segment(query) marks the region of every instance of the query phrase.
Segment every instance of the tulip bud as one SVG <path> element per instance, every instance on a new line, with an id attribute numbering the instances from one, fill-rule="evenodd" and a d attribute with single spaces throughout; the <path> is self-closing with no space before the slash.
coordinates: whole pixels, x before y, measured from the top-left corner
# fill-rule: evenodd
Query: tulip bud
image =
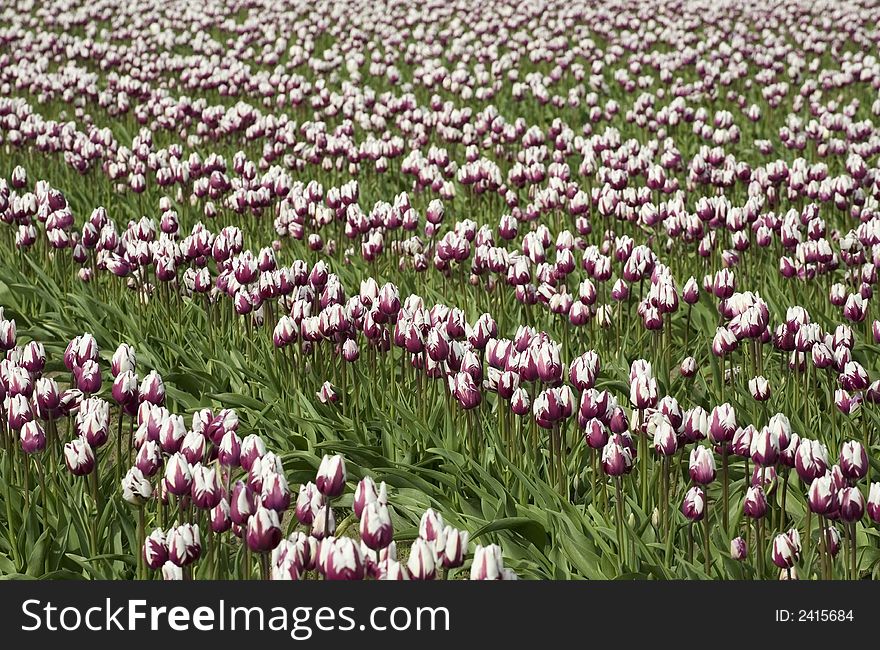
<path id="1" fill-rule="evenodd" d="M 122 343 L 114 353 L 111 362 L 111 373 L 114 378 L 123 373 L 134 373 L 136 369 L 136 358 L 134 350 L 129 344 Z"/>
<path id="2" fill-rule="evenodd" d="M 164 404 L 165 400 L 165 389 L 164 384 L 159 374 L 153 369 L 142 381 L 139 390 L 139 397 L 140 401 L 145 401 L 160 406 Z"/>
<path id="3" fill-rule="evenodd" d="M 244 526 L 255 511 L 256 509 L 256 498 L 251 488 L 241 480 L 235 483 L 230 501 L 230 514 L 232 521 L 240 526 Z"/>
<path id="4" fill-rule="evenodd" d="M 816 478 L 810 485 L 807 499 L 809 508 L 815 513 L 823 515 L 833 512 L 837 509 L 837 500 L 836 489 L 832 479 L 831 472 L 821 477 Z"/>
<path id="5" fill-rule="evenodd" d="M 164 581 L 183 581 L 183 569 L 169 560 L 162 565 L 162 575 Z"/>
<path id="6" fill-rule="evenodd" d="M 241 441 L 240 462 L 242 469 L 249 471 L 256 460 L 263 457 L 267 451 L 264 443 L 260 437 L 255 434 L 249 434 Z"/>
<path id="7" fill-rule="evenodd" d="M 696 360 L 692 357 L 689 356 L 682 361 L 680 365 L 679 371 L 682 376 L 686 378 L 691 378 L 696 374 L 697 368 Z"/>
<path id="8" fill-rule="evenodd" d="M 674 454 L 678 447 L 678 443 L 676 434 L 668 419 L 662 415 L 661 421 L 655 428 L 653 442 L 655 451 L 660 455 L 667 456 Z"/>
<path id="9" fill-rule="evenodd" d="M 186 434 L 186 426 L 185 428 L 183 417 L 178 415 L 171 415 L 163 421 L 159 429 L 158 441 L 163 452 L 167 454 L 176 454 L 180 448 L 182 442 Z"/>
<path id="10" fill-rule="evenodd" d="M 363 558 L 359 549 L 352 539 L 345 537 L 339 539 L 330 537 L 321 543 L 322 566 L 324 575 L 327 580 L 360 580 L 364 578 L 365 570 Z"/>
<path id="11" fill-rule="evenodd" d="M 747 516 L 754 519 L 759 519 L 765 516 L 768 510 L 768 506 L 764 492 L 762 487 L 758 486 L 753 486 L 748 488 L 743 505 L 743 513 Z"/>
<path id="12" fill-rule="evenodd" d="M 153 490 L 151 484 L 137 467 L 129 469 L 122 481 L 123 499 L 130 504 L 137 506 L 141 506 L 152 496 Z"/>
<path id="13" fill-rule="evenodd" d="M 146 566 L 152 570 L 156 570 L 163 566 L 168 559 L 168 548 L 164 532 L 160 528 L 156 528 L 146 537 L 143 549 L 143 553 Z"/>
<path id="14" fill-rule="evenodd" d="M 24 424 L 20 431 L 20 440 L 23 452 L 27 454 L 32 454 L 42 452 L 46 446 L 46 436 L 43 427 L 36 421 L 31 421 Z"/>
<path id="15" fill-rule="evenodd" d="M 689 463 L 689 473 L 692 480 L 696 483 L 702 485 L 706 485 L 714 481 L 716 474 L 716 467 L 713 453 L 708 447 L 696 446 L 691 451 Z"/>
<path id="16" fill-rule="evenodd" d="M 210 522 L 211 530 L 215 533 L 222 533 L 228 530 L 232 526 L 231 514 L 231 510 L 228 502 L 225 498 L 221 498 L 220 502 L 211 510 L 210 517 Z"/>
<path id="17" fill-rule="evenodd" d="M 70 472 L 77 476 L 83 476 L 91 473 L 95 466 L 95 458 L 94 453 L 91 447 L 83 438 L 76 438 L 76 439 L 64 445 L 64 450 L 65 462 Z"/>
<path id="18" fill-rule="evenodd" d="M 417 538 L 410 548 L 410 555 L 407 564 L 408 569 L 412 579 L 417 580 L 432 580 L 436 577 L 435 554 L 433 549 L 429 542 L 421 538 Z"/>
<path id="19" fill-rule="evenodd" d="M 393 531 L 390 515 L 386 506 L 377 502 L 371 502 L 364 508 L 360 523 L 360 532 L 362 541 L 371 549 L 378 550 L 384 548 L 392 541 Z"/>
<path id="20" fill-rule="evenodd" d="M 138 396 L 137 376 L 131 371 L 121 371 L 115 378 L 111 390 L 112 397 L 117 404 L 124 405 L 135 403 Z"/>
<path id="21" fill-rule="evenodd" d="M 485 547 L 478 545 L 475 550 L 470 573 L 470 580 L 502 580 L 504 571 L 501 548 L 494 544 Z"/>
<path id="22" fill-rule="evenodd" d="M 801 481 L 808 484 L 817 478 L 824 475 L 828 469 L 829 465 L 827 450 L 824 444 L 816 440 L 802 439 L 795 456 L 795 468 Z"/>
<path id="23" fill-rule="evenodd" d="M 346 473 L 344 460 L 342 456 L 338 455 L 333 456 L 325 455 L 320 464 L 315 484 L 319 492 L 331 499 L 340 495 L 344 491 L 345 487 Z"/>
<path id="24" fill-rule="evenodd" d="M 842 520 L 848 523 L 852 523 L 861 519 L 865 511 L 865 504 L 863 496 L 857 487 L 844 487 L 839 493 L 838 497 L 839 505 L 839 515 Z"/>
<path id="25" fill-rule="evenodd" d="M 445 526 L 442 516 L 429 507 L 423 514 L 420 521 L 419 530 L 419 534 L 420 538 L 428 542 L 432 542 L 436 540 L 438 536 L 443 533 Z"/>
<path id="26" fill-rule="evenodd" d="M 737 429 L 735 413 L 734 408 L 728 403 L 713 407 L 709 421 L 709 439 L 716 444 L 723 444 L 732 441 L 734 435 Z"/>
<path id="27" fill-rule="evenodd" d="M 290 490 L 287 481 L 284 476 L 274 471 L 270 471 L 265 477 L 261 489 L 261 500 L 264 506 L 277 512 L 281 513 L 289 507 L 291 499 Z"/>
<path id="28" fill-rule="evenodd" d="M 608 476 L 617 477 L 629 472 L 632 469 L 633 463 L 632 453 L 628 447 L 622 445 L 617 441 L 612 439 L 603 447 L 601 459 L 603 470 Z"/>
<path id="29" fill-rule="evenodd" d="M 316 514 L 324 504 L 324 498 L 312 482 L 300 486 L 298 497 L 296 502 L 295 513 L 296 517 L 300 524 L 306 526 L 310 526 L 313 522 Z"/>
<path id="30" fill-rule="evenodd" d="M 798 550 L 788 534 L 785 533 L 775 536 L 772 549 L 772 558 L 775 565 L 782 569 L 789 569 L 794 566 L 797 559 Z"/>
<path id="31" fill-rule="evenodd" d="M 753 398 L 757 401 L 765 401 L 770 398 L 771 393 L 768 381 L 762 375 L 749 380 L 749 389 Z"/>
<path id="32" fill-rule="evenodd" d="M 179 567 L 184 567 L 196 561 L 201 554 L 201 544 L 198 524 L 194 524 L 185 523 L 171 529 L 167 535 L 168 555 L 169 560 Z"/>
<path id="33" fill-rule="evenodd" d="M 201 463 L 197 463 L 192 469 L 191 496 L 193 504 L 198 508 L 206 510 L 212 509 L 218 505 L 222 497 L 222 492 L 215 467 L 201 465 Z"/>
<path id="34" fill-rule="evenodd" d="M 175 453 L 167 462 L 165 469 L 164 479 L 169 492 L 179 497 L 189 494 L 192 486 L 192 474 L 189 464 L 184 456 L 179 453 Z"/>
<path id="35" fill-rule="evenodd" d="M 867 512 L 870 519 L 876 523 L 880 523 L 880 483 L 871 483 L 869 491 L 869 495 L 867 503 Z"/>
<path id="36" fill-rule="evenodd" d="M 180 451 L 190 465 L 194 465 L 206 459 L 207 441 L 205 437 L 201 432 L 194 431 L 190 431 L 186 433 L 180 446 Z"/>
<path id="37" fill-rule="evenodd" d="M 334 511 L 329 504 L 325 504 L 318 509 L 315 513 L 311 531 L 311 535 L 320 540 L 334 536 L 336 531 L 336 523 Z"/>
<path id="38" fill-rule="evenodd" d="M 240 463 L 242 443 L 234 431 L 228 431 L 223 435 L 218 452 L 218 462 L 222 465 L 229 468 L 239 467 Z"/>
<path id="39" fill-rule="evenodd" d="M 731 558 L 737 561 L 743 561 L 747 558 L 748 548 L 744 539 L 740 536 L 731 540 L 730 551 Z"/>
<path id="40" fill-rule="evenodd" d="M 40 417 L 47 419 L 52 419 L 58 415 L 61 397 L 59 388 L 57 383 L 53 378 L 41 377 L 35 383 L 35 387 L 34 396 Z"/>
<path id="41" fill-rule="evenodd" d="M 247 526 L 246 541 L 249 549 L 254 552 L 264 553 L 273 549 L 280 543 L 282 536 L 281 524 L 277 512 L 259 505 L 256 512 L 248 521 Z"/>
<path id="42" fill-rule="evenodd" d="M 780 454 L 778 438 L 770 431 L 769 427 L 765 427 L 752 436 L 749 453 L 752 459 L 756 464 L 763 467 L 775 465 L 776 464 Z"/>
<path id="43" fill-rule="evenodd" d="M 375 502 L 378 498 L 378 490 L 375 483 L 371 477 L 365 476 L 358 484 L 355 490 L 353 501 L 353 509 L 356 518 L 360 519 L 364 508 L 370 503 Z"/>
<path id="44" fill-rule="evenodd" d="M 841 546 L 841 534 L 836 526 L 828 526 L 826 529 L 826 535 L 825 535 L 827 551 L 832 558 L 836 557 L 840 550 Z"/>
<path id="45" fill-rule="evenodd" d="M 867 454 L 863 446 L 859 441 L 851 440 L 843 443 L 840 453 L 839 459 L 840 467 L 844 477 L 853 480 L 858 480 L 865 477 L 868 471 L 868 461 Z"/>
<path id="46" fill-rule="evenodd" d="M 631 383 L 630 401 L 635 408 L 642 410 L 652 408 L 656 405 L 658 398 L 657 386 L 655 378 L 646 374 L 638 374 Z"/>
<path id="47" fill-rule="evenodd" d="M 681 509 L 683 515 L 692 522 L 699 521 L 703 518 L 705 507 L 705 496 L 703 491 L 699 486 L 694 486 L 689 489 L 684 498 Z"/>
<path id="48" fill-rule="evenodd" d="M 444 535 L 446 541 L 444 547 L 440 551 L 440 561 L 447 569 L 459 567 L 463 565 L 468 546 L 469 534 L 467 531 L 463 531 L 447 526 Z"/>

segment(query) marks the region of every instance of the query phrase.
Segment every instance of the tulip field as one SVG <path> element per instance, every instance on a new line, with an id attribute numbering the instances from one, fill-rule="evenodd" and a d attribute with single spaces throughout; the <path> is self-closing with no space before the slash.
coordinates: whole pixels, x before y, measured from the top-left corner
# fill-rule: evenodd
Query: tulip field
<path id="1" fill-rule="evenodd" d="M 146 0 L 141 2 L 9 0 L 0 7 L 0 546 L 0 576 L 7 578 L 184 580 L 871 579 L 880 575 L 880 310 L 874 294 L 880 261 L 880 3 L 873 0 L 761 3 L 734 0 L 532 1 Z"/>

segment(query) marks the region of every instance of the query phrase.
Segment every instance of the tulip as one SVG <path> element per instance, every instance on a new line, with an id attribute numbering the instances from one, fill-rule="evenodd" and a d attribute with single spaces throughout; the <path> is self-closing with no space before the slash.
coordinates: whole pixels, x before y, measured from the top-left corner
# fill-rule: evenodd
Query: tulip
<path id="1" fill-rule="evenodd" d="M 137 467 L 129 469 L 122 481 L 123 500 L 135 506 L 142 506 L 152 495 L 153 489 L 151 484 L 144 475 Z"/>
<path id="2" fill-rule="evenodd" d="M 320 540 L 333 536 L 336 530 L 336 522 L 333 510 L 328 503 L 318 509 L 315 513 L 311 531 L 311 535 Z"/>
<path id="3" fill-rule="evenodd" d="M 231 511 L 228 501 L 222 497 L 218 504 L 211 510 L 210 517 L 210 526 L 212 531 L 219 534 L 228 530 L 232 526 Z"/>
<path id="4" fill-rule="evenodd" d="M 205 437 L 201 432 L 195 431 L 188 431 L 184 437 L 180 445 L 180 452 L 186 459 L 190 465 L 194 465 L 206 459 L 207 441 Z"/>
<path id="5" fill-rule="evenodd" d="M 684 498 L 681 509 L 683 515 L 689 520 L 693 522 L 700 521 L 703 517 L 705 509 L 705 498 L 703 490 L 696 486 L 694 486 L 689 489 Z"/>
<path id="6" fill-rule="evenodd" d="M 158 441 L 163 452 L 167 454 L 176 454 L 179 450 L 182 442 L 186 435 L 186 429 L 182 416 L 171 415 L 163 421 L 159 429 Z"/>
<path id="7" fill-rule="evenodd" d="M 745 540 L 741 537 L 738 537 L 731 540 L 730 547 L 730 554 L 731 558 L 737 561 L 744 561 L 747 557 L 748 551 L 748 547 Z"/>
<path id="8" fill-rule="evenodd" d="M 371 549 L 378 550 L 384 548 L 392 541 L 393 531 L 390 515 L 386 506 L 377 502 L 368 503 L 360 520 L 360 532 L 362 541 Z"/>
<path id="9" fill-rule="evenodd" d="M 681 362 L 680 366 L 679 371 L 682 376 L 686 378 L 692 378 L 696 373 L 697 369 L 696 360 L 692 357 L 687 357 Z"/>
<path id="10" fill-rule="evenodd" d="M 359 549 L 351 539 L 346 537 L 336 539 L 331 537 L 324 540 L 321 545 L 321 554 L 326 557 L 323 562 L 323 572 L 327 580 L 359 580 L 364 578 L 365 569 L 363 559 Z"/>
<path id="11" fill-rule="evenodd" d="M 248 520 L 247 526 L 246 541 L 249 549 L 254 552 L 265 553 L 275 548 L 281 540 L 282 536 L 281 524 L 277 512 L 259 505 L 254 515 Z"/>
<path id="12" fill-rule="evenodd" d="M 295 515 L 300 524 L 307 526 L 312 525 L 316 514 L 322 507 L 324 503 L 324 498 L 313 483 L 309 482 L 300 486 L 295 508 Z"/>
<path id="13" fill-rule="evenodd" d="M 608 432 L 604 424 L 596 418 L 592 418 L 585 423 L 584 432 L 585 441 L 591 449 L 601 449 L 608 443 Z"/>
<path id="14" fill-rule="evenodd" d="M 619 444 L 618 442 L 611 440 L 603 447 L 601 460 L 603 470 L 608 476 L 617 477 L 629 472 L 633 466 L 633 458 L 630 449 Z"/>
<path id="15" fill-rule="evenodd" d="M 441 564 L 447 569 L 459 567 L 463 565 L 467 551 L 469 536 L 468 532 L 455 529 L 451 527 L 447 526 L 444 533 L 445 541 L 444 547 L 438 553 Z"/>
<path id="16" fill-rule="evenodd" d="M 346 473 L 344 459 L 339 455 L 331 456 L 325 455 L 322 459 L 315 482 L 318 491 L 326 497 L 331 499 L 341 495 L 345 487 Z"/>
<path id="17" fill-rule="evenodd" d="M 778 535 L 774 539 L 772 549 L 772 559 L 775 565 L 782 569 L 791 569 L 795 564 L 800 548 L 793 541 L 789 534 L 783 533 Z"/>
<path id="18" fill-rule="evenodd" d="M 169 560 L 162 565 L 162 572 L 163 580 L 168 581 L 182 581 L 184 577 L 182 568 Z"/>
<path id="19" fill-rule="evenodd" d="M 837 507 L 837 498 L 836 489 L 832 481 L 832 475 L 829 473 L 821 477 L 816 478 L 810 485 L 807 502 L 811 511 L 818 514 L 823 515 L 833 512 Z"/>
<path id="20" fill-rule="evenodd" d="M 137 376 L 131 371 L 125 370 L 116 375 L 111 390 L 111 394 L 114 401 L 118 404 L 123 405 L 127 405 L 135 402 L 138 396 L 138 391 Z"/>
<path id="21" fill-rule="evenodd" d="M 840 550 L 842 542 L 841 538 L 841 534 L 837 527 L 833 526 L 828 526 L 825 531 L 826 548 L 829 555 L 833 558 L 837 556 Z"/>
<path id="22" fill-rule="evenodd" d="M 262 458 L 267 452 L 265 445 L 261 438 L 254 434 L 248 434 L 241 442 L 239 461 L 242 468 L 246 471 L 250 471 L 254 463 L 258 458 Z"/>
<path id="23" fill-rule="evenodd" d="M 743 513 L 750 518 L 757 519 L 764 517 L 768 510 L 768 506 L 763 488 L 759 486 L 753 486 L 748 488 L 743 505 Z"/>
<path id="24" fill-rule="evenodd" d="M 731 441 L 737 429 L 734 409 L 728 402 L 719 406 L 713 407 L 709 420 L 709 439 L 716 444 L 723 444 Z"/>
<path id="25" fill-rule="evenodd" d="M 175 453 L 167 462 L 165 469 L 164 479 L 169 492 L 179 497 L 190 493 L 193 480 L 191 470 L 189 464 L 184 456 L 179 453 Z"/>
<path id="26" fill-rule="evenodd" d="M 705 447 L 697 446 L 691 451 L 689 463 L 689 473 L 691 480 L 700 485 L 706 485 L 714 481 L 716 474 L 716 470 L 714 456 L 711 450 Z"/>
<path id="27" fill-rule="evenodd" d="M 428 541 L 418 537 L 413 543 L 410 549 L 410 554 L 407 563 L 408 570 L 412 579 L 417 580 L 433 580 L 436 576 L 435 553 L 433 548 Z"/>
<path id="28" fill-rule="evenodd" d="M 869 517 L 874 523 L 880 523 L 880 483 L 875 482 L 870 485 L 866 509 Z"/>
<path id="29" fill-rule="evenodd" d="M 142 381 L 139 388 L 139 399 L 155 405 L 163 405 L 165 401 L 165 388 L 162 380 L 158 373 L 154 370 L 149 373 Z"/>
<path id="30" fill-rule="evenodd" d="M 222 465 L 229 468 L 237 467 L 240 465 L 241 451 L 241 442 L 234 431 L 228 431 L 223 434 L 222 440 L 219 446 L 218 455 L 218 462 Z"/>
<path id="31" fill-rule="evenodd" d="M 707 437 L 709 430 L 709 414 L 701 407 L 697 406 L 689 410 L 684 414 L 682 431 L 685 438 L 688 442 L 696 442 Z"/>
<path id="32" fill-rule="evenodd" d="M 191 496 L 193 505 L 200 509 L 211 510 L 221 503 L 222 493 L 219 481 L 217 475 L 217 471 L 215 467 L 204 466 L 197 462 L 192 469 Z"/>
<path id="33" fill-rule="evenodd" d="M 662 417 L 660 424 L 655 427 L 653 442 L 655 451 L 659 454 L 665 456 L 670 456 L 675 453 L 678 447 L 678 443 L 676 433 L 666 417 Z"/>
<path id="34" fill-rule="evenodd" d="M 171 529 L 167 535 L 168 559 L 177 566 L 182 568 L 192 563 L 198 559 L 201 554 L 201 544 L 199 530 L 199 525 L 186 523 Z"/>
<path id="35" fill-rule="evenodd" d="M 115 378 L 124 373 L 134 373 L 136 369 L 136 357 L 134 349 L 126 343 L 122 343 L 113 354 L 111 361 L 111 375 Z"/>
<path id="36" fill-rule="evenodd" d="M 845 487 L 838 493 L 839 511 L 839 515 L 842 520 L 848 523 L 852 523 L 861 519 L 865 511 L 865 504 L 863 496 L 857 487 Z"/>
<path id="37" fill-rule="evenodd" d="M 325 381 L 322 385 L 320 390 L 316 394 L 316 395 L 321 403 L 326 404 L 335 403 L 339 401 L 339 395 L 334 386 L 329 381 Z"/>
<path id="38" fill-rule="evenodd" d="M 757 401 L 765 401 L 769 399 L 771 394 L 769 383 L 762 375 L 749 380 L 749 389 L 753 398 Z"/>
<path id="39" fill-rule="evenodd" d="M 857 441 L 851 440 L 843 443 L 840 453 L 839 459 L 840 467 L 844 477 L 854 480 L 858 480 L 865 477 L 868 471 L 868 459 L 867 454 L 862 444 Z"/>
<path id="40" fill-rule="evenodd" d="M 423 514 L 420 520 L 419 531 L 419 537 L 428 542 L 433 542 L 443 533 L 445 526 L 442 516 L 429 507 Z"/>
<path id="41" fill-rule="evenodd" d="M 827 449 L 825 445 L 816 440 L 803 439 L 798 448 L 795 458 L 795 468 L 800 478 L 804 483 L 808 483 L 825 474 L 829 467 Z"/>
<path id="42" fill-rule="evenodd" d="M 94 453 L 90 445 L 82 438 L 76 438 L 76 439 L 64 445 L 64 454 L 66 466 L 71 473 L 77 476 L 82 476 L 90 474 L 95 469 L 95 458 Z"/>
<path id="43" fill-rule="evenodd" d="M 406 566 L 394 560 L 390 560 L 381 567 L 380 579 L 385 580 L 410 580 L 411 577 Z"/>
<path id="44" fill-rule="evenodd" d="M 6 405 L 7 413 L 7 421 L 10 429 L 14 431 L 20 431 L 26 423 L 32 421 L 34 416 L 27 399 L 22 393 L 8 398 L 8 405 Z"/>
<path id="45" fill-rule="evenodd" d="M 775 465 L 777 463 L 780 453 L 778 437 L 772 433 L 768 427 L 764 427 L 751 438 L 750 448 L 749 452 L 752 459 L 756 464 L 763 467 Z"/>
<path id="46" fill-rule="evenodd" d="M 634 407 L 641 410 L 654 407 L 657 403 L 658 397 L 656 380 L 652 377 L 645 374 L 640 374 L 635 377 L 631 384 L 630 391 L 630 400 Z"/>
<path id="47" fill-rule="evenodd" d="M 353 499 L 353 510 L 356 518 L 360 519 L 364 509 L 369 503 L 373 503 L 377 501 L 379 497 L 379 492 L 375 483 L 371 477 L 367 476 L 357 483 Z"/>
<path id="48" fill-rule="evenodd" d="M 168 559 L 168 547 L 165 534 L 161 529 L 156 528 L 146 537 L 143 548 L 143 553 L 146 566 L 152 570 L 156 570 L 162 567 Z"/>
<path id="49" fill-rule="evenodd" d="M 31 421 L 24 424 L 20 430 L 20 441 L 23 452 L 27 454 L 33 454 L 41 452 L 46 448 L 46 436 L 43 428 L 39 422 L 35 421 Z"/>
<path id="50" fill-rule="evenodd" d="M 257 506 L 256 501 L 256 496 L 248 485 L 239 479 L 234 485 L 230 502 L 230 516 L 233 522 L 240 526 L 244 526 L 255 511 Z"/>

